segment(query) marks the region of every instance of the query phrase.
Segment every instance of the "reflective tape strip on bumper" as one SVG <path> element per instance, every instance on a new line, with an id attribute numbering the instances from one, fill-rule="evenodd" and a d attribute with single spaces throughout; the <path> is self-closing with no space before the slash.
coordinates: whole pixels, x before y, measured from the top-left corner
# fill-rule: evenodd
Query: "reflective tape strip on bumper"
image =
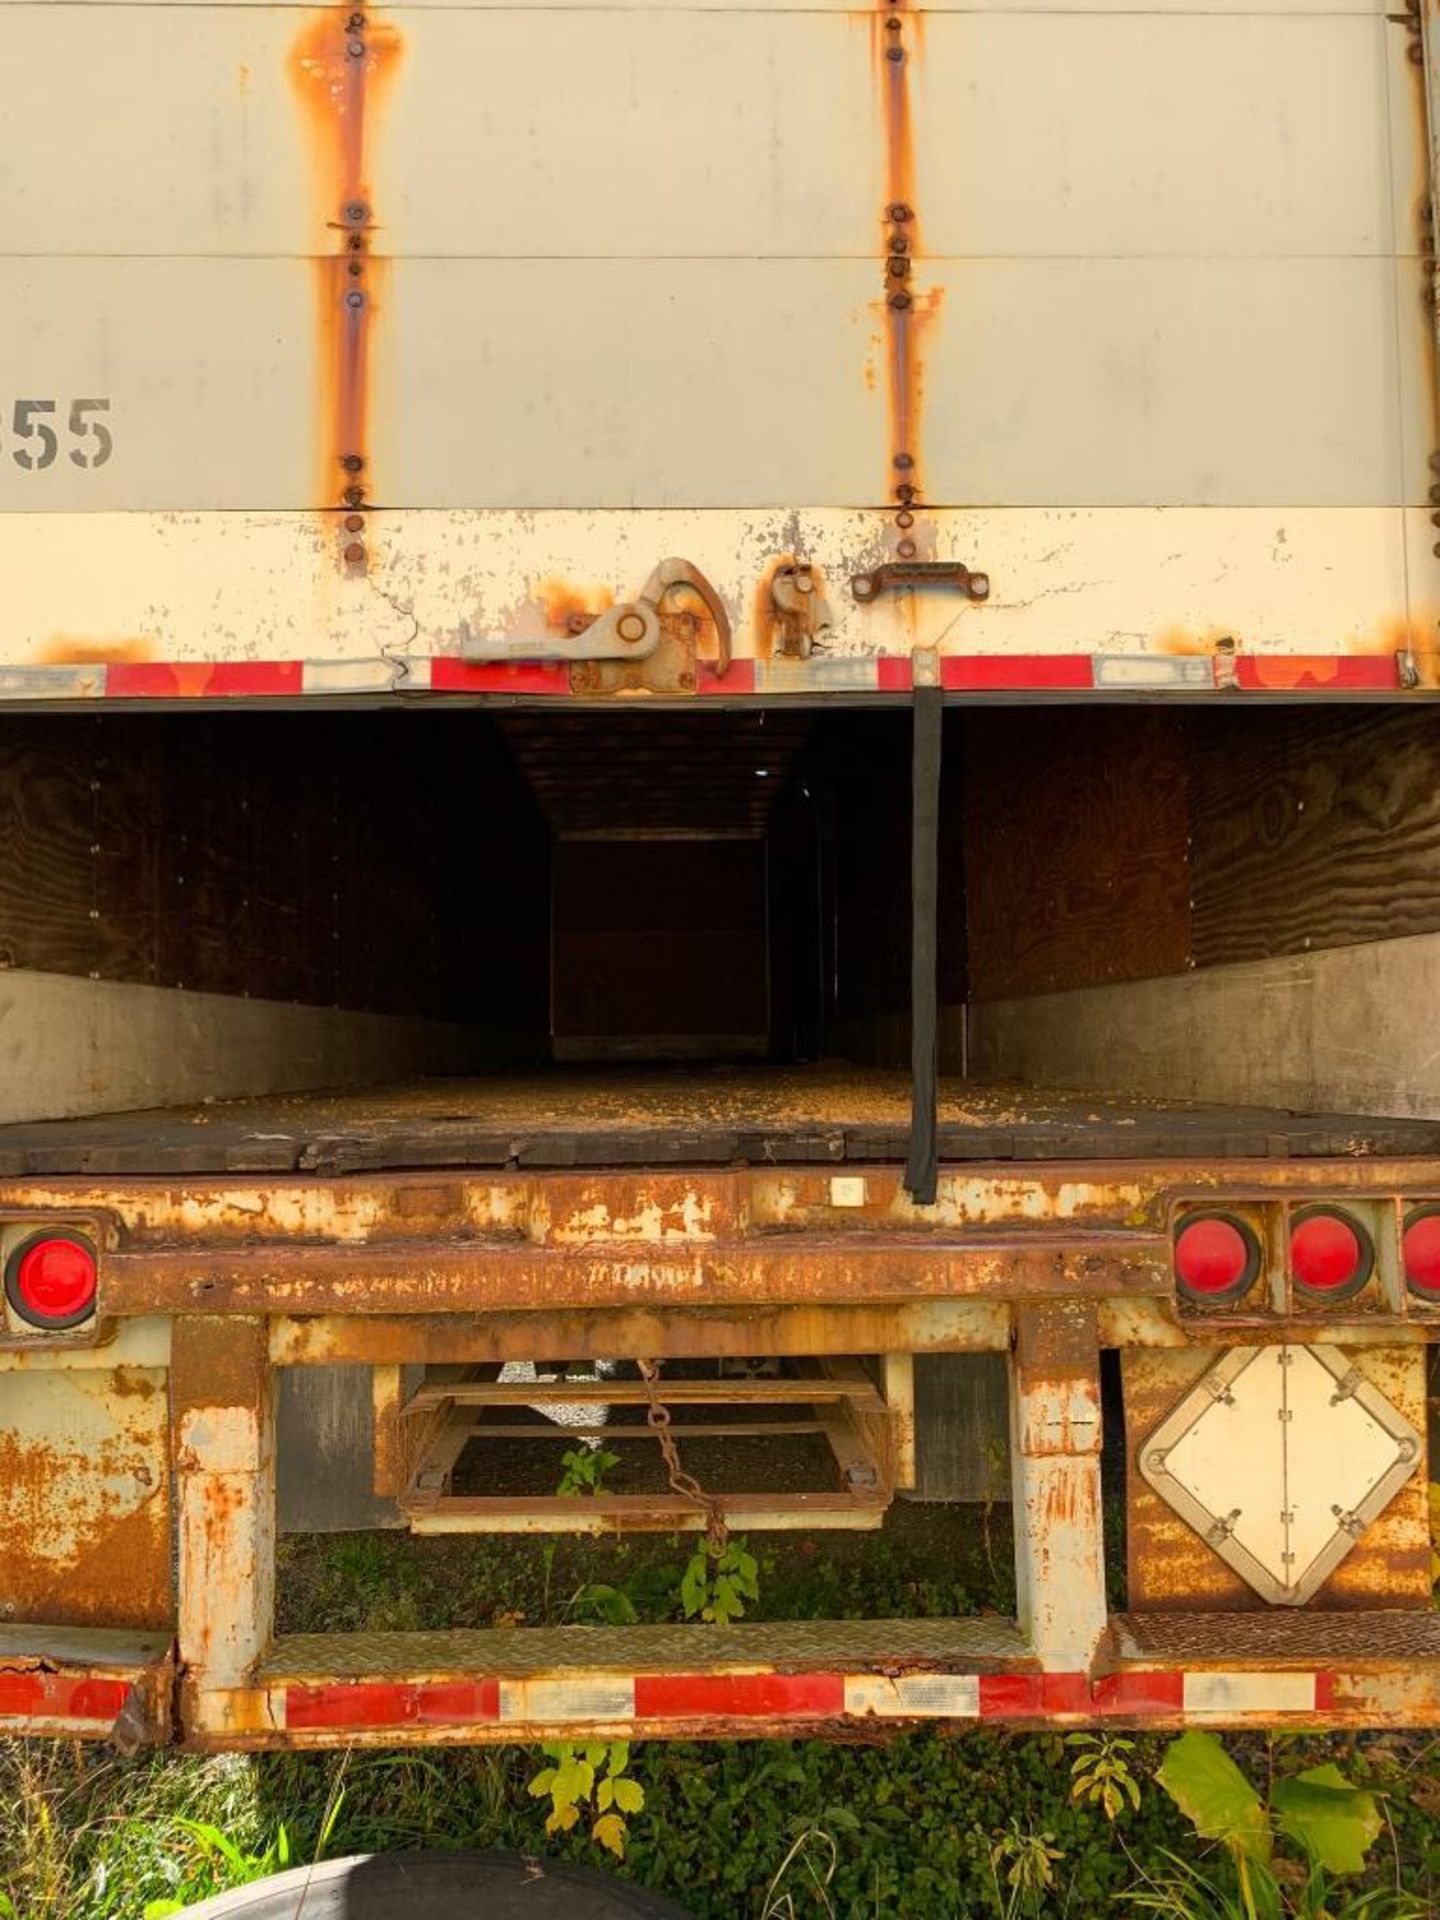
<path id="1" fill-rule="evenodd" d="M 362 1681 L 288 1686 L 283 1690 L 284 1724 L 291 1732 L 414 1727 L 611 1725 L 792 1720 L 806 1724 L 869 1717 L 900 1720 L 1106 1719 L 1280 1717 L 1324 1711 L 1330 1702 L 1329 1676 L 1310 1672 L 1184 1672 L 1158 1669 L 1125 1671 L 1092 1679 L 1082 1672 L 846 1674 L 711 1673 L 578 1676 L 575 1680 L 474 1678 L 423 1682 Z"/>

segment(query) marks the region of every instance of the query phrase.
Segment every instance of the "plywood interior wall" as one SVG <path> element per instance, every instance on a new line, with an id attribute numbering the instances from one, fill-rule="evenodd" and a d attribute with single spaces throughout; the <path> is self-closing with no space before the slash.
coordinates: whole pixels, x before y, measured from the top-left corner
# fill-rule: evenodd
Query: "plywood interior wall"
<path id="1" fill-rule="evenodd" d="M 13 716 L 0 719 L 0 967 L 368 1012 L 543 1028 L 544 889 L 533 884 L 548 844 L 538 814 L 482 715 L 280 714 L 218 713 L 196 715 Z"/>
<path id="2" fill-rule="evenodd" d="M 973 986 L 966 1033 L 969 1064 L 979 1077 L 1140 1095 L 1413 1116 L 1440 1114 L 1428 1012 L 1440 990 L 1440 710 L 1421 704 L 1160 710 L 976 712 L 967 717 L 968 758 L 964 797 Z"/>
<path id="3" fill-rule="evenodd" d="M 979 1002 L 1095 986 L 1440 931 L 1440 710 L 1421 705 L 1225 709 L 981 709 L 966 715 L 963 785 L 971 996 Z"/>

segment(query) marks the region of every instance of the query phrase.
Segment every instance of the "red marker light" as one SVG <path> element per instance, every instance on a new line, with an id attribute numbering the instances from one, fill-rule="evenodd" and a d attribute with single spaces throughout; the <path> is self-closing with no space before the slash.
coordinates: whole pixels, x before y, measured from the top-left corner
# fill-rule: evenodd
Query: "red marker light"
<path id="1" fill-rule="evenodd" d="M 80 1324 L 93 1313 L 97 1286 L 96 1252 L 89 1242 L 77 1234 L 47 1233 L 32 1237 L 13 1251 L 5 1267 L 5 1292 L 11 1308 L 26 1323 L 47 1330 L 62 1329 Z"/>
<path id="2" fill-rule="evenodd" d="M 1368 1234 L 1359 1223 L 1329 1208 L 1306 1209 L 1292 1216 L 1289 1263 L 1296 1285 L 1305 1291 L 1334 1301 L 1354 1294 L 1369 1277 L 1374 1265 L 1374 1250 Z"/>
<path id="3" fill-rule="evenodd" d="M 1403 1263 L 1408 1286 L 1415 1294 L 1440 1304 L 1440 1208 L 1426 1207 L 1410 1212 L 1403 1227 L 1402 1244 Z"/>
<path id="4" fill-rule="evenodd" d="M 1193 1214 L 1186 1217 L 1177 1230 L 1174 1251 L 1175 1270 L 1181 1291 L 1203 1304 L 1223 1304 L 1239 1299 L 1254 1283 L 1261 1269 L 1260 1248 L 1252 1229 L 1245 1222 L 1226 1214 Z"/>

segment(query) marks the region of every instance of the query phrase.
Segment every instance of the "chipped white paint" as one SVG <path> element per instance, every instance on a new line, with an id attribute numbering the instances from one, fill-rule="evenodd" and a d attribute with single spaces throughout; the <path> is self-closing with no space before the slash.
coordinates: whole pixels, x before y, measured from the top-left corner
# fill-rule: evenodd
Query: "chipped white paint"
<path id="1" fill-rule="evenodd" d="M 1023 1367 L 1010 1355 L 1012 1504 L 1017 1586 L 1017 1621 L 1032 1650 L 1047 1669 L 1060 1671 L 1087 1666 L 1107 1623 L 1102 1522 L 1098 1377 L 1057 1385 Z"/>
<path id="2" fill-rule="evenodd" d="M 64 1569 L 75 1567 L 110 1532 L 163 1496 L 166 1420 L 165 1375 L 159 1369 L 127 1366 L 117 1373 L 113 1365 L 103 1369 L 46 1367 L 7 1373 L 0 1391 L 0 1455 L 8 1464 L 0 1479 L 0 1542 L 23 1542 L 26 1562 Z M 0 1608 L 4 1601 L 3 1554 L 0 1550 Z"/>
<path id="3" fill-rule="evenodd" d="M 113 1371 L 116 1367 L 162 1370 L 169 1364 L 172 1322 L 158 1316 L 117 1321 L 105 1330 L 99 1345 L 67 1345 L 67 1335 L 28 1338 L 12 1347 L 0 1347 L 0 1373 L 32 1373 Z"/>
<path id="4" fill-rule="evenodd" d="M 590 1678 L 579 1674 L 572 1679 L 501 1680 L 499 1692 L 501 1720 L 540 1724 L 625 1722 L 635 1717 L 635 1689 L 633 1678 Z"/>
<path id="5" fill-rule="evenodd" d="M 461 625 L 500 635 L 533 623 L 557 581 L 596 597 L 636 592 L 660 556 L 683 554 L 714 584 L 731 617 L 737 659 L 753 658 L 764 642 L 754 626 L 755 591 L 768 564 L 784 554 L 802 554 L 827 580 L 836 619 L 827 668 L 869 654 L 909 654 L 913 639 L 947 653 L 1106 653 L 1185 661 L 1225 638 L 1258 653 L 1384 652 L 1406 643 L 1409 623 L 1440 611 L 1440 571 L 1426 514 L 1360 509 L 997 510 L 932 514 L 917 531 L 934 557 L 984 560 L 994 585 L 988 604 L 958 608 L 947 596 L 856 605 L 847 581 L 888 557 L 882 518 L 862 511 L 718 512 L 372 513 L 366 522 L 373 571 L 354 575 L 340 564 L 338 527 L 309 514 L 131 513 L 0 515 L 0 566 L 10 584 L 0 608 L 0 699 L 99 697 L 105 682 L 93 665 L 54 665 L 58 657 L 193 661 L 299 660 L 324 667 L 305 682 L 314 692 L 425 690 L 430 656 L 459 656 Z M 44 670 L 36 681 L 6 677 L 5 669 Z M 772 661 L 771 673 L 807 664 Z"/>
<path id="6" fill-rule="evenodd" d="M 1183 1708 L 1188 1717 L 1227 1720 L 1240 1715 L 1302 1713 L 1315 1711 L 1317 1686 L 1314 1672 L 1236 1671 L 1189 1671 L 1183 1675 Z"/>
<path id="7" fill-rule="evenodd" d="M 975 1675 L 940 1673 L 910 1673 L 892 1677 L 881 1674 L 849 1675 L 844 1680 L 844 1711 L 848 1716 L 894 1718 L 978 1718 L 980 1711 L 979 1678 Z"/>

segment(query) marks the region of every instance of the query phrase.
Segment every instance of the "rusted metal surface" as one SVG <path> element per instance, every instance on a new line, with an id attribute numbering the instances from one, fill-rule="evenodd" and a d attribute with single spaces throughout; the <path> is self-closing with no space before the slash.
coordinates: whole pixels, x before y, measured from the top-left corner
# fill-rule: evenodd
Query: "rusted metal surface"
<path id="1" fill-rule="evenodd" d="M 853 577 L 850 584 L 853 597 L 862 604 L 869 604 L 887 593 L 902 590 L 951 590 L 977 603 L 989 598 L 990 586 L 988 575 L 973 571 L 959 561 L 906 561 L 885 564 Z"/>
<path id="2" fill-rule="evenodd" d="M 588 1308 L 705 1300 L 720 1308 L 790 1302 L 927 1300 L 960 1293 L 1000 1300 L 1071 1293 L 1163 1292 L 1168 1289 L 1168 1244 L 1151 1236 L 1045 1235 L 1034 1231 L 1006 1246 L 978 1236 L 818 1235 L 701 1242 L 693 1246 L 622 1242 L 569 1249 L 518 1243 L 489 1247 L 417 1243 L 404 1250 L 192 1247 L 114 1256 L 108 1266 L 112 1312 L 124 1301 L 136 1312 L 300 1311 L 370 1313 L 416 1309 L 457 1311 Z"/>
<path id="3" fill-rule="evenodd" d="M 273 1616 L 275 1515 L 274 1399 L 264 1320 L 196 1316 L 176 1326 L 171 1367 L 172 1434 L 177 1506 L 178 1648 L 186 1685 L 230 1686 L 242 1680 L 269 1642 Z"/>
<path id="4" fill-rule="evenodd" d="M 582 1312 L 558 1310 L 545 1314 L 546 1335 L 560 1351 L 706 1357 L 877 1352 L 907 1357 L 915 1351 L 1004 1351 L 1010 1343 L 1010 1308 L 1004 1301 L 949 1300 L 876 1307 L 769 1308 L 740 1313 L 669 1307 L 655 1311 Z M 277 1316 L 271 1321 L 271 1356 L 276 1365 L 375 1364 L 380 1372 L 391 1362 L 437 1365 L 452 1360 L 501 1362 L 534 1358 L 536 1330 L 530 1314 L 321 1315 Z M 1185 1338 L 1168 1322 L 1177 1343 Z"/>
<path id="5" fill-rule="evenodd" d="M 1101 1436 L 1099 1353 L 1095 1312 L 1091 1303 L 1066 1301 L 1016 1309 L 1016 1343 L 1012 1362 L 1011 1445 L 1018 1620 L 1028 1641 L 1045 1666 L 1065 1669 L 1088 1665 L 1105 1630 L 1106 1618 L 1100 1463 Z"/>
<path id="6" fill-rule="evenodd" d="M 881 96 L 887 202 L 882 212 L 885 234 L 883 301 L 890 438 L 890 471 L 887 477 L 887 496 L 895 502 L 895 551 L 902 560 L 912 559 L 919 548 L 912 531 L 921 494 L 921 418 L 922 374 L 918 349 L 919 322 L 938 306 L 940 290 L 917 291 L 914 272 L 920 240 L 916 201 L 910 69 L 923 41 L 923 16 L 905 0 L 877 5 L 873 17 L 874 54 Z"/>
<path id="7" fill-rule="evenodd" d="M 890 1503 L 895 1449 L 889 1407 L 865 1368 L 852 1356 L 808 1361 L 795 1373 L 661 1379 L 657 1362 L 641 1359 L 638 1379 L 560 1377 L 554 1381 L 448 1381 L 418 1388 L 405 1411 L 429 1426 L 398 1504 L 416 1532 L 572 1532 L 705 1530 L 719 1553 L 730 1521 L 765 1531 L 813 1527 L 878 1528 Z M 571 1409 L 555 1423 L 533 1430 L 551 1436 L 582 1433 L 572 1416 L 590 1406 L 602 1417 L 619 1405 L 648 1405 L 645 1425 L 588 1428 L 618 1441 L 659 1443 L 667 1475 L 667 1490 L 625 1494 L 599 1489 L 583 1501 L 562 1495 L 505 1496 L 456 1488 L 456 1470 L 472 1438 L 520 1439 L 526 1431 L 523 1423 L 487 1425 L 487 1408 L 538 1406 Z M 684 1427 L 685 1433 L 756 1437 L 801 1431 L 824 1436 L 830 1447 L 829 1471 L 815 1474 L 820 1484 L 801 1491 L 749 1491 L 731 1486 L 704 1489 L 684 1468 L 676 1450 L 672 1408 L 701 1405 L 720 1409 L 722 1419 Z M 776 1423 L 753 1417 L 778 1407 L 805 1413 L 807 1420 Z"/>
<path id="8" fill-rule="evenodd" d="M 73 1630 L 0 1625 L 0 1734 L 104 1739 L 123 1752 L 171 1739 L 172 1644 L 168 1633 L 147 1634 L 104 1628 Z"/>
<path id="9" fill-rule="evenodd" d="M 826 590 L 823 572 L 815 562 L 786 553 L 767 564 L 756 587 L 753 618 L 755 658 L 807 659 L 816 651 L 828 649 L 834 631 L 836 615 Z"/>
<path id="10" fill-rule="evenodd" d="M 1129 1349 L 1122 1355 L 1127 1455 L 1127 1539 L 1129 1603 L 1136 1610 L 1239 1612 L 1266 1608 L 1266 1604 L 1145 1481 L 1138 1470 L 1139 1451 L 1153 1431 L 1223 1350 L 1192 1347 L 1184 1351 Z M 1431 1602 L 1429 1524 L 1425 1493 L 1426 1469 L 1423 1451 L 1410 1481 L 1363 1533 L 1353 1550 L 1321 1587 L 1313 1604 L 1319 1610 L 1428 1607 Z M 1345 1347 L 1351 1361 L 1423 1436 L 1426 1428 L 1423 1352 L 1415 1347 Z"/>
<path id="11" fill-rule="evenodd" d="M 378 219 L 371 170 L 374 114 L 401 56 L 400 34 L 393 24 L 346 4 L 336 4 L 313 16 L 292 50 L 292 73 L 314 151 L 319 230 L 327 245 L 316 261 L 319 322 L 320 417 L 322 448 L 321 506 L 361 509 L 374 499 L 370 421 L 371 344 L 378 294 L 383 302 L 383 269 L 371 252 Z M 336 523 L 340 557 L 347 566 L 362 570 L 368 560 L 362 530 L 347 519 Z"/>
<path id="12" fill-rule="evenodd" d="M 1440 1167 L 1429 1161 L 1367 1160 L 1158 1164 L 967 1167 L 943 1173 L 936 1206 L 922 1216 L 903 1195 L 897 1167 L 865 1171 L 863 1205 L 853 1205 L 854 1174 L 752 1170 L 356 1177 L 104 1182 L 65 1181 L 0 1184 L 0 1217 L 95 1216 L 107 1224 L 112 1245 L 101 1257 L 101 1315 L 256 1310 L 334 1313 L 695 1310 L 764 1312 L 816 1304 L 895 1306 L 907 1301 L 1068 1294 L 1172 1300 L 1170 1216 L 1186 1198 L 1283 1199 L 1407 1194 L 1431 1199 L 1440 1188 Z M 1367 1318 L 1345 1311 L 1245 1315 L 1242 1332 L 1275 1339 L 1283 1327 L 1318 1330 Z M 1414 1328 L 1440 1331 L 1440 1314 L 1407 1296 L 1400 1309 Z"/>
<path id="13" fill-rule="evenodd" d="M 60 1625 L 163 1628 L 172 1618 L 170 1582 L 170 1520 L 165 1373 L 153 1367 L 123 1366 L 11 1371 L 0 1380 L 0 1618 L 48 1620 Z"/>

